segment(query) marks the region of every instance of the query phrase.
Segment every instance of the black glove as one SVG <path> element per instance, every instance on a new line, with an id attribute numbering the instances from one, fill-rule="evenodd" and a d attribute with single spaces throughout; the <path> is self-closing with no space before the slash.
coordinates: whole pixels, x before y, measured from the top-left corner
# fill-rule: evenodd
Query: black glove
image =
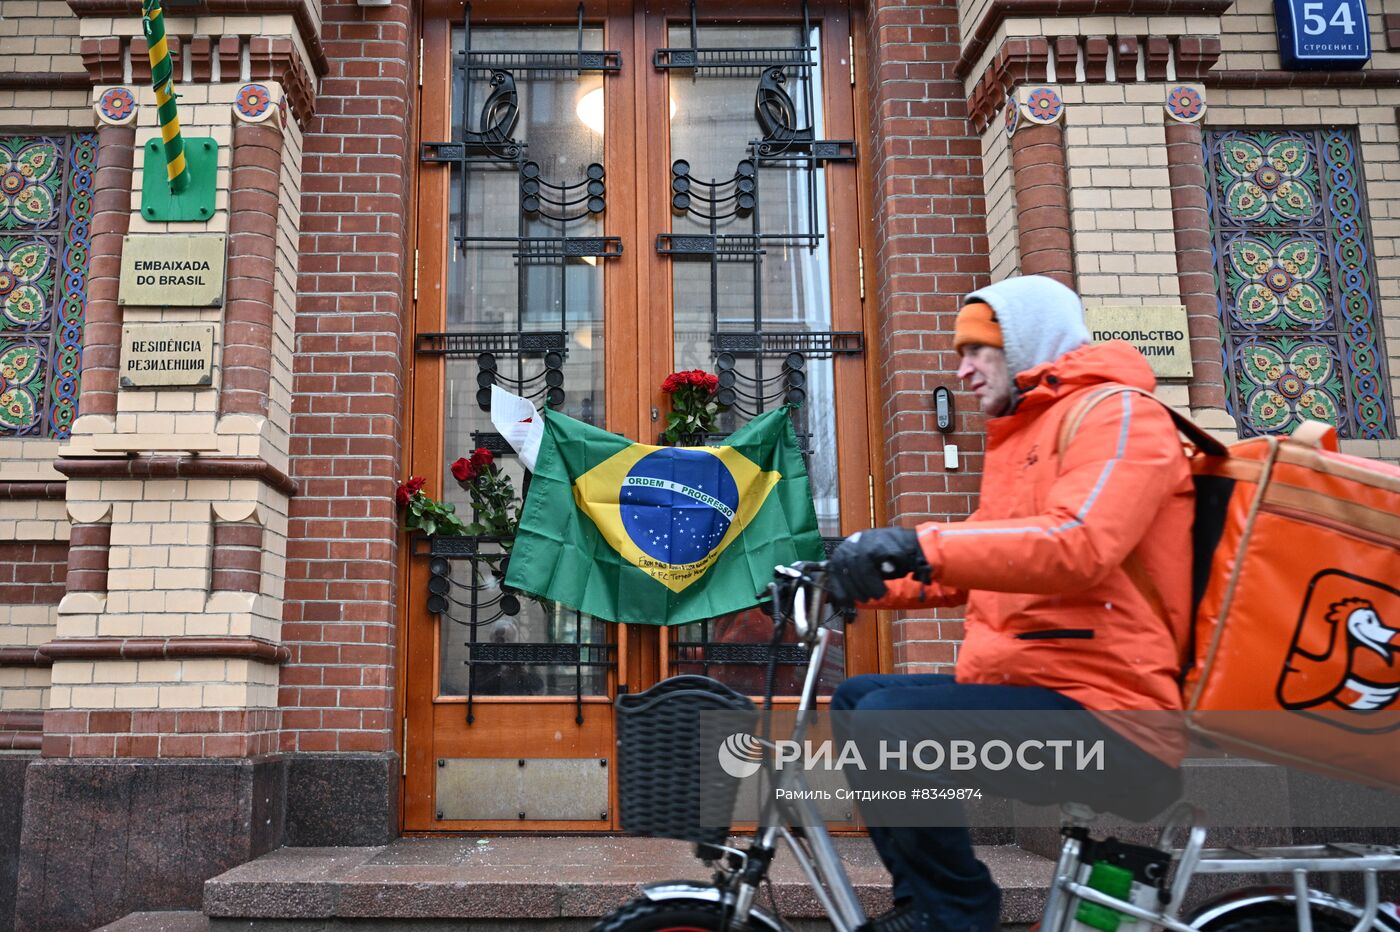
<path id="1" fill-rule="evenodd" d="M 832 602 L 842 607 L 882 597 L 886 592 L 885 580 L 903 577 L 912 574 L 925 584 L 932 580 L 932 567 L 928 564 L 915 531 L 900 526 L 867 530 L 852 535 L 838 545 L 828 561 L 826 585 Z"/>

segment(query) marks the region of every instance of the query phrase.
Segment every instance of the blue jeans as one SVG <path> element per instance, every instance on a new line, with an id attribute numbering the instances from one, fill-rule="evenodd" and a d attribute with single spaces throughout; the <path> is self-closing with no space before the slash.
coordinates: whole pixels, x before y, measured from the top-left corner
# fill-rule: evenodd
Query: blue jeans
<path id="1" fill-rule="evenodd" d="M 969 830 L 963 826 L 887 827 L 870 826 L 870 837 L 892 877 L 895 902 L 912 902 L 919 914 L 920 929 L 943 932 L 985 932 L 999 928 L 1001 894 L 985 865 L 975 858 Z M 1039 687 L 972 684 L 958 684 L 952 675 L 929 674 L 883 675 L 860 675 L 844 682 L 833 694 L 832 711 L 889 712 L 921 711 L 963 713 L 965 718 L 975 718 L 978 712 L 1028 711 L 1082 711 L 1084 706 L 1057 692 Z M 1142 757 L 1141 766 L 1149 772 L 1175 780 L 1175 771 L 1132 746 L 1124 753 Z M 1060 786 L 1067 799 L 1075 795 L 1072 787 Z M 1090 716 L 1086 716 L 1086 728 L 1097 728 Z M 1104 727 L 1109 740 L 1120 740 Z M 993 720 L 1000 725 L 1004 717 Z"/>

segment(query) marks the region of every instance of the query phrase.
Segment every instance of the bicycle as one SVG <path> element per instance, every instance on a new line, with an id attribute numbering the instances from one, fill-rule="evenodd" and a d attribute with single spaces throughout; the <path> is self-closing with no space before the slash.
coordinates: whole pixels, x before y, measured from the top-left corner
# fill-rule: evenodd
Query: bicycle
<path id="1" fill-rule="evenodd" d="M 1400 916 L 1381 910 L 1378 873 L 1400 870 L 1400 847 L 1330 844 L 1259 848 L 1206 848 L 1200 811 L 1183 802 L 1168 817 L 1155 848 L 1091 837 L 1088 826 L 1095 813 L 1079 803 L 1063 805 L 1062 843 L 1039 926 L 1040 932 L 1113 929 L 1117 932 L 1282 932 L 1285 928 L 1311 932 L 1400 932 Z M 790 932 L 781 917 L 758 906 L 758 892 L 768 876 L 780 839 L 785 842 L 836 932 L 859 932 L 868 920 L 817 809 L 809 800 L 802 771 L 765 766 L 775 786 L 795 791 L 764 807 L 751 840 L 743 849 L 709 839 L 696 844 L 696 855 L 716 872 L 710 882 L 671 881 L 643 886 L 639 896 L 599 921 L 592 932 Z M 776 646 L 789 622 L 808 658 L 792 739 L 801 742 L 816 704 L 818 681 L 832 632 L 822 621 L 824 564 L 808 562 L 777 568 L 771 589 Z M 1204 874 L 1289 874 L 1288 885 L 1244 888 L 1223 893 L 1181 917 L 1191 880 Z M 1365 899 L 1359 904 L 1308 885 L 1311 874 L 1360 873 Z M 1109 893 L 1093 885 L 1095 864 L 1113 864 L 1133 875 L 1126 895 Z M 706 677 L 685 677 L 680 691 L 701 696 L 705 680 L 730 696 L 733 692 Z M 694 826 L 671 831 L 652 823 L 647 834 L 694 839 Z M 772 709 L 772 663 L 764 709 Z M 1176 849 L 1169 842 L 1183 832 L 1186 844 Z M 627 827 L 627 799 L 623 799 L 623 822 Z M 628 760 L 620 748 L 620 767 Z"/>

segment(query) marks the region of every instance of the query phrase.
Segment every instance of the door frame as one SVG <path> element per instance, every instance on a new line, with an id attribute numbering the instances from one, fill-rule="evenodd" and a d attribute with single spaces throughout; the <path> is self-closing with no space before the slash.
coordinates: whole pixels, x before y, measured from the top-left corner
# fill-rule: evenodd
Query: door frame
<path id="1" fill-rule="evenodd" d="M 611 348 L 633 334 L 638 347 L 674 345 L 670 261 L 653 248 L 660 218 L 670 216 L 668 185 L 670 160 L 666 81 L 650 63 L 653 50 L 667 46 L 666 23 L 688 19 L 688 1 L 583 0 L 585 25 L 604 27 L 603 47 L 622 51 L 623 71 L 608 77 L 603 159 L 610 176 L 628 179 L 609 188 L 603 235 L 623 237 L 624 251 L 604 273 L 604 345 Z M 836 80 L 841 64 L 863 47 L 857 0 L 811 0 L 813 24 L 821 23 L 824 119 L 827 137 L 861 139 L 856 162 L 825 164 L 833 330 L 863 331 L 866 349 L 860 357 L 835 356 L 836 397 L 857 402 L 839 405 L 836 414 L 842 535 L 878 522 L 884 505 L 874 494 L 883 485 L 880 422 L 869 413 L 879 410 L 875 300 L 865 292 L 860 257 L 873 229 L 865 205 L 871 177 L 864 152 L 869 135 L 856 119 L 864 82 Z M 461 0 L 426 0 L 421 21 L 419 112 L 411 142 L 415 186 L 410 227 L 417 267 L 404 344 L 407 391 L 403 421 L 410 469 L 428 477 L 428 493 L 440 495 L 446 443 L 442 435 L 446 359 L 416 355 L 413 334 L 444 329 L 451 166 L 421 163 L 419 140 L 451 138 L 451 31 L 464 15 Z M 400 823 L 406 833 L 522 830 L 521 822 L 440 822 L 433 817 L 431 794 L 410 795 L 411 786 L 432 787 L 435 758 L 442 757 L 434 710 L 461 706 L 466 700 L 438 700 L 438 633 L 415 599 L 427 584 L 427 562 L 413 556 L 411 545 L 401 548 L 397 721 L 403 756 Z M 672 355 L 610 351 L 603 356 L 607 429 L 642 440 L 657 432 L 651 411 L 666 409 L 659 387 Z M 617 669 L 608 675 L 609 695 L 584 698 L 588 713 L 603 710 L 621 690 L 637 691 L 669 674 L 668 628 L 616 625 Z M 462 736 L 477 757 L 517 757 L 522 747 L 538 747 L 565 723 L 574 728 L 572 697 L 477 697 L 478 705 L 515 704 L 540 712 L 552 705 L 559 713 L 510 733 L 513 748 L 494 755 L 484 731 Z M 578 0 L 473 0 L 473 22 L 495 26 L 575 24 Z M 887 626 L 870 617 L 848 629 L 847 668 L 868 672 L 891 668 Z M 754 0 L 703 0 L 703 20 L 742 19 L 747 23 L 792 22 L 795 3 L 756 14 Z M 607 821 L 528 822 L 530 831 L 615 831 L 617 804 L 613 782 Z M 837 249 L 837 230 L 854 242 L 857 248 Z M 432 676 L 409 677 L 409 667 L 432 670 Z"/>

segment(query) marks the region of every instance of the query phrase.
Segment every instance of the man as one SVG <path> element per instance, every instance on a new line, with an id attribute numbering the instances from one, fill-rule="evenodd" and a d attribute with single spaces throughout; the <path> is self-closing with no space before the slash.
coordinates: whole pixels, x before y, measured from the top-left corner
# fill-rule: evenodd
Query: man
<path id="1" fill-rule="evenodd" d="M 1070 289 L 1043 276 L 1011 278 L 970 294 L 957 319 L 954 344 L 962 359 L 957 372 L 989 417 L 980 503 L 966 521 L 876 529 L 855 534 L 838 546 L 830 561 L 829 584 L 836 602 L 881 608 L 965 605 L 965 634 L 953 675 L 875 675 L 852 678 L 837 689 L 831 708 L 858 712 L 947 711 L 940 721 L 983 715 L 983 725 L 1001 728 L 998 711 L 1181 710 L 1178 680 L 1190 613 L 1190 537 L 1194 495 L 1187 463 L 1170 417 L 1160 404 L 1136 392 L 1119 392 L 1086 406 L 1088 397 L 1112 384 L 1152 390 L 1156 381 L 1140 352 L 1122 341 L 1090 346 L 1080 298 Z M 881 930 L 990 930 L 998 928 L 1000 895 L 986 868 L 974 857 L 969 831 L 964 827 L 871 828 L 872 839 L 893 876 L 896 909 L 869 926 Z M 1139 766 L 1174 777 L 1169 754 L 1149 755 L 1123 740 Z"/>

